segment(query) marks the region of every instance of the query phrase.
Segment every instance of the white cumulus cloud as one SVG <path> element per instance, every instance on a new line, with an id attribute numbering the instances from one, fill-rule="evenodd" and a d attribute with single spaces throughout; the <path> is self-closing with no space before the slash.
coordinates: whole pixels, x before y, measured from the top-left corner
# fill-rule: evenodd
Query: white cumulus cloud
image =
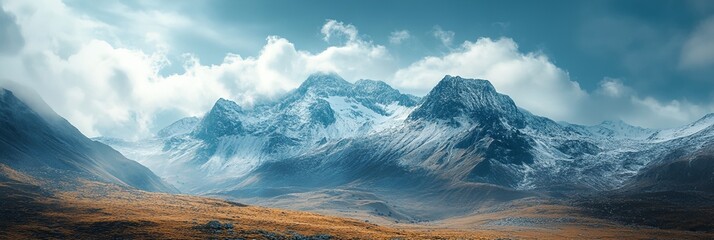
<path id="1" fill-rule="evenodd" d="M 686 123 L 714 110 L 711 106 L 696 105 L 683 99 L 663 101 L 641 95 L 615 78 L 605 78 L 597 89 L 591 92 L 582 89 L 577 82 L 540 52 L 522 52 L 511 38 L 494 39 L 484 38 L 465 42 L 452 48 L 454 33 L 437 27 L 433 33 L 450 51 L 440 56 L 427 56 L 415 62 L 400 67 L 386 47 L 360 37 L 357 27 L 334 20 L 327 20 L 321 28 L 322 38 L 331 45 L 314 53 L 303 50 L 287 39 L 277 36 L 268 36 L 258 54 L 251 56 L 229 53 L 218 64 L 203 64 L 198 56 L 186 52 L 184 60 L 172 64 L 166 57 L 172 50 L 169 30 L 195 27 L 179 14 L 151 11 L 126 14 L 142 18 L 157 18 L 158 26 L 150 26 L 131 36 L 142 38 L 138 46 L 124 40 L 122 28 L 78 13 L 59 0 L 33 1 L 7 0 L 0 3 L 7 14 L 12 15 L 24 41 L 24 46 L 12 55 L 0 55 L 0 78 L 15 80 L 37 91 L 50 106 L 89 136 L 110 136 L 128 138 L 143 137 L 181 117 L 202 115 L 221 97 L 231 99 L 248 108 L 257 101 L 276 98 L 298 86 L 310 74 L 317 71 L 335 72 L 350 81 L 366 78 L 386 81 L 400 90 L 423 96 L 446 74 L 470 78 L 483 78 L 491 81 L 498 91 L 510 95 L 518 105 L 534 113 L 555 119 L 583 123 L 620 118 L 639 125 L 660 127 Z M 160 74 L 170 64 L 183 65 L 183 72 L 167 75 Z M 408 32 L 397 31 L 391 35 L 403 41 L 409 37 Z M 199 34 L 215 36 L 214 31 L 207 29 Z"/>
<path id="2" fill-rule="evenodd" d="M 161 32 L 149 32 L 145 34 L 146 44 L 153 45 L 150 52 L 126 46 L 121 42 L 116 42 L 113 27 L 75 12 L 60 1 L 51 0 L 44 3 L 21 1 L 4 2 L 4 7 L 18 16 L 17 21 L 28 44 L 18 56 L 0 58 L 0 64 L 7 67 L 7 71 L 0 72 L 0 78 L 12 79 L 37 91 L 50 106 L 89 136 L 103 135 L 128 138 L 147 136 L 157 128 L 183 116 L 202 115 L 220 97 L 232 99 L 247 107 L 259 100 L 273 98 L 296 87 L 311 73 L 318 71 L 335 72 L 351 80 L 362 78 L 384 79 L 390 75 L 395 67 L 392 58 L 385 47 L 359 38 L 356 27 L 332 20 L 326 21 L 323 31 L 326 40 L 336 36 L 345 36 L 347 41 L 314 53 L 298 50 L 289 40 L 276 36 L 267 37 L 266 42 L 257 56 L 243 56 L 228 53 L 222 63 L 206 66 L 193 54 L 185 54 L 184 72 L 166 76 L 159 74 L 160 70 L 170 64 L 164 54 L 170 49 Z M 152 16 L 162 16 L 180 19 L 176 15 L 152 12 Z"/>
<path id="3" fill-rule="evenodd" d="M 630 93 L 631 89 L 623 84 L 620 80 L 606 77 L 606 78 L 601 81 L 598 90 L 600 93 L 610 97 L 616 98 Z"/>
<path id="4" fill-rule="evenodd" d="M 441 57 L 430 56 L 416 62 L 405 68 L 398 70 L 395 74 L 393 84 L 398 87 L 419 95 L 427 93 L 446 73 L 471 78 L 478 78 L 490 80 L 497 90 L 512 97 L 517 104 L 535 113 L 563 120 L 572 120 L 571 115 L 573 110 L 582 99 L 587 97 L 587 93 L 582 90 L 577 83 L 569 79 L 568 73 L 551 63 L 545 55 L 537 53 L 521 53 L 513 39 L 505 38 L 494 40 L 487 38 L 481 38 L 474 42 L 465 41 L 460 47 Z"/>
<path id="5" fill-rule="evenodd" d="M 455 33 L 452 31 L 443 30 L 439 25 L 435 26 L 432 32 L 433 36 L 439 40 L 440 40 L 442 44 L 448 47 L 452 44 Z"/>
<path id="6" fill-rule="evenodd" d="M 342 37 L 348 42 L 356 41 L 358 37 L 358 32 L 356 27 L 350 24 L 345 24 L 336 20 L 328 19 L 321 29 L 321 33 L 323 34 L 323 38 L 326 42 L 330 42 L 331 38 Z"/>
<path id="7" fill-rule="evenodd" d="M 390 33 L 389 39 L 389 43 L 397 45 L 400 44 L 411 37 L 409 31 L 405 30 L 401 30 Z"/>

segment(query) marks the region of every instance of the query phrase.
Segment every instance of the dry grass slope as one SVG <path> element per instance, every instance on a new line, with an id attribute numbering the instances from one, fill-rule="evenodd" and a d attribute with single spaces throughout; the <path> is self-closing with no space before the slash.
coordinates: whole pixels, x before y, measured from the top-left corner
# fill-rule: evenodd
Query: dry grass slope
<path id="1" fill-rule="evenodd" d="M 0 239 L 235 239 L 239 238 L 254 239 L 476 239 L 510 238 L 515 239 L 578 239 L 589 238 L 612 239 L 640 239 L 663 238 L 677 239 L 714 238 L 714 236 L 701 233 L 627 227 L 577 215 L 577 209 L 535 200 L 527 200 L 499 209 L 493 209 L 468 217 L 447 220 L 439 223 L 381 226 L 353 219 L 303 212 L 244 205 L 217 199 L 193 196 L 144 192 L 108 184 L 81 180 L 71 184 L 75 190 L 56 191 L 54 185 L 64 185 L 34 179 L 0 165 L 0 233 Z M 568 218 L 576 220 L 561 221 Z"/>

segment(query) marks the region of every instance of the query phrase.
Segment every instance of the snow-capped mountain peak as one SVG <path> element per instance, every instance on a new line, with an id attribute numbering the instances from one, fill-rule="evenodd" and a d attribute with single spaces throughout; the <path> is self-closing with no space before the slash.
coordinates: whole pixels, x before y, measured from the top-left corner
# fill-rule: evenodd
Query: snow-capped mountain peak
<path id="1" fill-rule="evenodd" d="M 211 111 L 211 112 L 216 111 L 228 111 L 238 113 L 238 112 L 242 112 L 242 108 L 236 103 L 230 100 L 225 99 L 223 98 L 219 98 L 214 105 L 212 110 Z"/>
<path id="2" fill-rule="evenodd" d="M 194 135 L 200 138 L 206 139 L 210 139 L 227 135 L 232 135 L 241 134 L 244 130 L 240 117 L 244 110 L 239 105 L 232 101 L 220 98 L 214 105 L 210 111 L 205 115 L 197 127 L 194 131 Z"/>
<path id="3" fill-rule="evenodd" d="M 512 124 L 523 125 L 523 116 L 511 98 L 505 95 L 498 93 L 490 82 L 486 80 L 476 79 L 468 79 L 446 75 L 430 92 L 423 100 L 422 104 L 408 117 L 411 119 L 435 119 L 451 121 L 455 118 L 460 117 L 477 121 L 486 118 L 504 118 Z"/>
<path id="4" fill-rule="evenodd" d="M 338 75 L 334 73 L 316 73 L 309 76 L 300 86 L 296 91 L 304 94 L 308 92 L 311 92 L 317 95 L 325 97 L 328 96 L 340 95 L 342 96 L 347 95 L 352 88 L 352 84 L 348 82 Z"/>
<path id="5" fill-rule="evenodd" d="M 390 179 L 395 175 L 376 175 L 375 169 L 409 178 L 415 177 L 428 182 L 432 175 L 452 181 L 487 183 L 518 189 L 548 188 L 553 185 L 569 188 L 614 189 L 663 154 L 660 142 L 647 139 L 652 135 L 681 136 L 685 133 L 699 132 L 695 136 L 704 136 L 690 142 L 707 142 L 711 139 L 708 128 L 714 123 L 714 115 L 710 115 L 684 128 L 671 133 L 632 126 L 622 121 L 608 121 L 592 126 L 555 122 L 547 118 L 534 115 L 517 107 L 510 97 L 499 93 L 488 80 L 469 79 L 447 75 L 422 99 L 402 93 L 381 81 L 359 80 L 353 84 L 334 74 L 313 74 L 297 89 L 274 102 L 244 110 L 232 101 L 220 99 L 189 134 L 153 139 L 154 154 L 150 156 L 137 155 L 136 159 L 157 159 L 158 163 L 150 165 L 163 173 L 170 173 L 177 169 L 192 173 L 191 177 L 171 175 L 172 182 L 190 192 L 227 191 L 237 186 L 251 186 L 258 190 L 285 181 L 299 185 L 301 181 L 285 180 L 290 178 L 313 180 L 310 176 L 325 176 L 324 179 L 365 183 Z M 695 146 L 683 137 L 677 146 Z M 144 154 L 149 150 L 128 151 Z M 215 185 L 211 181 L 228 184 Z M 366 172 L 354 172 L 363 168 Z M 366 174 L 374 179 L 365 179 Z"/>

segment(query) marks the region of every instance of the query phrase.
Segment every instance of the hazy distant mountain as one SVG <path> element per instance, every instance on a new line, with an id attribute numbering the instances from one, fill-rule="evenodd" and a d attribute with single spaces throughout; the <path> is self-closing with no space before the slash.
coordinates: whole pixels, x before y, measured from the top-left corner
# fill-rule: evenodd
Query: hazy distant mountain
<path id="1" fill-rule="evenodd" d="M 164 182 L 145 167 L 127 158 L 107 145 L 89 139 L 82 134 L 67 121 L 55 113 L 36 95 L 28 90 L 13 86 L 13 92 L 0 87 L 0 135 L 0 162 L 12 168 L 43 179 L 50 180 L 56 179 L 69 180 L 80 178 L 109 182 L 148 191 L 171 192 L 178 192 L 175 188 Z"/>
<path id="2" fill-rule="evenodd" d="M 669 172 L 660 167 L 674 165 L 666 156 L 674 152 L 684 156 L 697 152 L 714 139 L 711 115 L 679 130 L 654 130 L 632 126 L 620 121 L 607 121 L 595 126 L 584 126 L 553 121 L 518 108 L 508 96 L 498 93 L 489 81 L 446 76 L 423 98 L 403 94 L 381 81 L 361 80 L 353 84 L 334 74 L 313 74 L 299 87 L 277 101 L 247 108 L 221 98 L 208 113 L 199 120 L 194 118 L 183 119 L 164 130 L 156 138 L 133 142 L 105 138 L 100 140 L 137 159 L 182 190 L 193 193 L 219 195 L 304 209 L 300 200 L 311 194 L 320 194 L 358 205 L 366 200 L 388 206 L 387 202 L 400 202 L 400 207 L 385 208 L 396 216 L 429 217 L 459 213 L 490 202 L 519 198 L 543 192 L 612 190 L 622 188 L 636 179 L 658 184 L 647 172 L 660 176 Z M 340 204 L 327 201 L 324 206 L 339 208 Z M 705 165 L 703 177 L 712 171 L 711 165 Z"/>

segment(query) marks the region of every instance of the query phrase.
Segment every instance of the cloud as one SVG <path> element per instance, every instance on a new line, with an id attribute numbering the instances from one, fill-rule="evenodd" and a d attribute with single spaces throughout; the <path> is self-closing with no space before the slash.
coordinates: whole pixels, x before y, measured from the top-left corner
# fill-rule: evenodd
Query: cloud
<path id="1" fill-rule="evenodd" d="M 587 97 L 587 93 L 582 90 L 577 83 L 569 79 L 568 73 L 551 63 L 545 55 L 537 53 L 520 53 L 517 45 L 512 39 L 506 38 L 495 40 L 488 38 L 481 38 L 474 42 L 465 41 L 460 47 L 441 57 L 427 57 L 395 72 L 393 84 L 400 88 L 419 95 L 424 94 L 442 78 L 445 73 L 471 78 L 489 79 L 498 91 L 510 95 L 518 105 L 538 114 L 562 120 L 573 120 L 572 112 L 581 100 Z"/>
<path id="2" fill-rule="evenodd" d="M 432 32 L 433 36 L 439 40 L 440 40 L 443 45 L 448 46 L 446 47 L 451 46 L 455 33 L 452 31 L 447 31 L 443 30 L 439 25 L 435 26 Z"/>
<path id="3" fill-rule="evenodd" d="M 629 119 L 634 124 L 648 126 L 658 128 L 665 128 L 685 124 L 702 117 L 706 114 L 714 112 L 714 107 L 710 106 L 702 106 L 681 100 L 674 100 L 663 103 L 651 97 L 640 98 L 636 97 L 631 97 L 632 112 L 628 114 L 624 114 L 623 119 Z"/>
<path id="4" fill-rule="evenodd" d="M 405 30 L 398 30 L 400 31 L 395 31 L 391 33 L 389 37 L 389 41 L 391 44 L 398 45 L 400 44 L 411 37 L 409 31 Z"/>
<path id="5" fill-rule="evenodd" d="M 11 14 L 7 13 L 1 6 L 0 8 L 0 31 L 3 35 L 0 35 L 0 54 L 5 54 L 10 55 L 15 54 L 21 50 L 24 45 L 24 40 L 20 32 L 19 26 L 15 23 L 15 17 Z"/>
<path id="6" fill-rule="evenodd" d="M 642 91 L 661 97 L 675 97 L 676 95 L 670 90 L 687 86 L 672 80 L 677 72 L 677 64 L 684 37 L 680 29 L 665 25 L 660 25 L 635 17 L 609 14 L 607 15 L 586 19 L 576 33 L 576 38 L 580 47 L 584 53 L 594 56 L 592 64 L 598 66 L 601 62 L 617 62 L 617 68 L 606 69 L 608 64 L 603 64 L 603 72 L 617 73 L 626 75 L 628 83 Z"/>
<path id="7" fill-rule="evenodd" d="M 630 93 L 631 89 L 623 84 L 620 80 L 607 77 L 601 81 L 597 90 L 599 93 L 609 97 L 617 98 L 625 95 Z"/>
<path id="8" fill-rule="evenodd" d="M 710 17 L 702 22 L 688 38 L 682 48 L 680 63 L 680 67 L 687 69 L 706 68 L 710 68 L 714 67 L 714 17 Z"/>
<path id="9" fill-rule="evenodd" d="M 355 26 L 334 20 L 328 19 L 321 29 L 323 36 L 324 41 L 329 42 L 331 38 L 339 38 L 341 37 L 344 41 L 348 42 L 352 42 L 358 39 L 358 32 Z"/>
<path id="10" fill-rule="evenodd" d="M 619 118 L 647 126 L 669 126 L 693 120 L 713 108 L 690 103 L 683 99 L 664 101 L 638 95 L 634 89 L 613 78 L 604 79 L 597 90 L 586 92 L 562 69 L 558 67 L 544 54 L 537 52 L 521 52 L 515 42 L 508 38 L 495 39 L 481 38 L 473 42 L 467 41 L 452 49 L 454 33 L 436 28 L 434 33 L 450 50 L 442 56 L 429 56 L 400 68 L 388 48 L 360 37 L 357 27 L 334 20 L 327 20 L 320 31 L 330 46 L 313 52 L 302 50 L 288 39 L 277 36 L 268 36 L 257 54 L 251 56 L 229 53 L 217 64 L 204 64 L 197 55 L 177 53 L 171 40 L 174 32 L 196 27 L 193 22 L 176 13 L 155 11 L 132 12 L 125 15 L 145 19 L 157 18 L 157 25 L 127 33 L 124 25 L 113 25 L 81 14 L 57 0 L 43 2 L 6 0 L 1 3 L 7 14 L 13 15 L 25 44 L 15 56 L 0 56 L 0 77 L 17 81 L 37 91 L 50 106 L 89 136 L 110 136 L 126 138 L 144 137 L 181 117 L 203 115 L 219 97 L 233 99 L 246 108 L 259 101 L 274 99 L 295 88 L 310 74 L 316 71 L 336 72 L 351 81 L 364 78 L 385 80 L 401 90 L 420 95 L 425 94 L 446 74 L 490 80 L 500 92 L 510 95 L 518 105 L 534 113 L 555 119 L 583 123 Z M 160 72 L 170 64 L 183 66 L 182 71 L 168 75 Z M 183 55 L 174 63 L 168 60 L 167 54 Z M 200 33 L 212 37 L 211 30 Z M 123 38 L 128 33 L 134 40 Z"/>
<path id="11" fill-rule="evenodd" d="M 9 70 L 0 72 L 0 78 L 14 79 L 36 90 L 50 106 L 89 136 L 110 136 L 126 138 L 136 138 L 148 136 L 158 128 L 166 125 L 180 117 L 202 115 L 220 97 L 233 99 L 247 108 L 255 102 L 274 98 L 296 87 L 311 73 L 317 71 L 328 71 L 335 72 L 351 80 L 361 78 L 386 79 L 396 67 L 392 58 L 385 47 L 359 38 L 358 31 L 354 26 L 328 20 L 323 28 L 326 40 L 341 35 L 348 40 L 315 53 L 299 50 L 287 39 L 276 36 L 267 37 L 264 45 L 258 55 L 245 57 L 237 54 L 227 54 L 222 63 L 210 65 L 202 64 L 199 58 L 191 54 L 184 54 L 183 72 L 164 76 L 159 72 L 170 63 L 166 57 L 167 52 L 171 49 L 162 32 L 148 32 L 144 36 L 141 46 L 151 45 L 147 51 L 130 47 L 122 42 L 115 42 L 116 30 L 100 21 L 80 15 L 59 1 L 43 3 L 54 7 L 48 9 L 28 1 L 10 1 L 6 3 L 18 17 L 18 22 L 30 38 L 26 49 L 19 56 L 11 58 L 0 58 L 0 63 Z M 154 16 L 172 16 L 171 14 L 153 13 Z M 47 28 L 51 33 L 42 32 Z"/>
<path id="12" fill-rule="evenodd" d="M 595 124 L 605 120 L 619 119 L 638 126 L 661 128 L 677 126 L 691 122 L 706 114 L 714 111 L 714 106 L 698 105 L 685 100 L 660 101 L 650 96 L 641 96 L 632 88 L 622 83 L 620 79 L 606 77 L 600 83 L 597 89 L 591 92 L 582 89 L 578 83 L 570 78 L 568 73 L 551 62 L 544 54 L 536 52 L 525 53 L 520 51 L 516 43 L 511 38 L 503 38 L 495 40 L 488 38 L 481 38 L 474 42 L 466 41 L 459 47 L 440 57 L 428 56 L 396 72 L 390 83 L 400 89 L 419 95 L 425 94 L 443 77 L 444 73 L 470 78 L 489 79 L 499 92 L 509 95 L 518 105 L 537 115 L 545 116 L 555 120 L 584 124 Z"/>
<path id="13" fill-rule="evenodd" d="M 661 101 L 649 96 L 643 96 L 634 89 L 626 85 L 619 79 L 606 77 L 600 82 L 599 86 L 579 108 L 579 111 L 575 114 L 584 118 L 581 122 L 585 122 L 585 119 L 590 119 L 594 123 L 605 120 L 611 120 L 618 119 L 634 125 L 655 128 L 667 128 L 687 124 L 709 113 L 714 112 L 714 105 L 701 105 L 695 104 L 683 99 L 677 99 L 666 101 Z"/>
<path id="14" fill-rule="evenodd" d="M 257 57 L 245 57 L 235 54 L 229 54 L 221 64 L 208 66 L 195 62 L 186 67 L 186 73 L 169 76 L 168 79 L 215 79 L 223 84 L 227 91 L 222 96 L 228 96 L 244 106 L 250 106 L 257 101 L 264 99 L 270 99 L 295 88 L 311 73 L 319 71 L 335 72 L 351 80 L 355 80 L 359 77 L 367 77 L 382 79 L 390 73 L 391 58 L 383 46 L 375 45 L 360 40 L 356 40 L 341 46 L 332 46 L 316 54 L 297 50 L 294 44 L 283 38 L 276 36 L 266 38 L 266 43 Z M 368 68 L 372 71 L 363 71 Z"/>

